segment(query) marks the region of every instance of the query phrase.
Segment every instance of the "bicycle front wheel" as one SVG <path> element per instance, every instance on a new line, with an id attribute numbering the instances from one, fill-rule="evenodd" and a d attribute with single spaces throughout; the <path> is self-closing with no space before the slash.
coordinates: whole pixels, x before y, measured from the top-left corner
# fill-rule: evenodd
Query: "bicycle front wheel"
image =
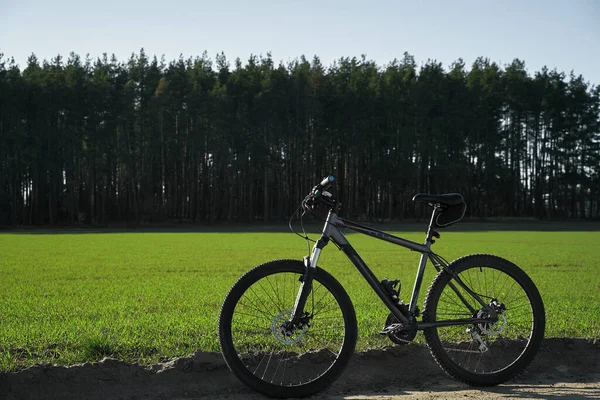
<path id="1" fill-rule="evenodd" d="M 231 289 L 222 306 L 219 323 L 219 330 L 222 353 L 229 367 L 241 381 L 255 390 L 272 397 L 304 397 L 323 390 L 337 379 L 350 360 L 357 339 L 357 324 L 353 306 L 345 290 L 332 276 L 320 268 L 316 269 L 311 290 L 304 309 L 305 315 L 302 324 L 291 330 L 283 328 L 290 319 L 305 270 L 303 263 L 296 260 L 278 260 L 258 266 L 241 277 Z"/>
<path id="2" fill-rule="evenodd" d="M 472 385 L 488 386 L 505 382 L 519 373 L 531 362 L 538 350 L 543 339 L 545 326 L 545 313 L 541 296 L 531 279 L 519 267 L 504 259 L 489 255 L 472 255 L 458 259 L 448 266 L 455 274 L 442 270 L 433 281 L 426 296 L 423 317 L 423 322 L 474 318 L 485 319 L 489 317 L 489 306 L 495 310 L 498 318 L 495 322 L 448 326 L 425 329 L 424 334 L 431 352 L 438 364 L 451 376 Z M 486 303 L 487 308 L 481 304 L 459 284 L 458 279 Z"/>

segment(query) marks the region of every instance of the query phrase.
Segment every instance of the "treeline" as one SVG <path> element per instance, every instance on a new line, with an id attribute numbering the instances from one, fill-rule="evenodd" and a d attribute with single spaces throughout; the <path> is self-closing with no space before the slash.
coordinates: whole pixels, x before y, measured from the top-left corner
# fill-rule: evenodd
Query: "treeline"
<path id="1" fill-rule="evenodd" d="M 460 59 L 447 69 L 433 60 L 419 67 L 409 54 L 382 67 L 364 57 L 343 59 L 324 67 L 317 57 L 276 64 L 269 54 L 230 64 L 222 53 L 213 62 L 206 56 L 168 62 L 147 56 L 143 50 L 125 62 L 105 56 L 95 60 L 74 55 L 41 62 L 32 55 L 24 69 L 0 55 L 0 224 L 26 225 L 132 222 L 159 222 L 276 221 L 288 218 L 310 187 L 328 173 L 337 175 L 337 194 L 344 206 L 344 216 L 370 220 L 414 218 L 416 209 L 409 199 L 417 192 L 462 192 L 467 201 L 470 217 L 600 218 L 600 87 L 587 84 L 583 77 L 544 68 L 530 76 L 521 60 L 502 66 L 481 57 L 468 68 Z"/>

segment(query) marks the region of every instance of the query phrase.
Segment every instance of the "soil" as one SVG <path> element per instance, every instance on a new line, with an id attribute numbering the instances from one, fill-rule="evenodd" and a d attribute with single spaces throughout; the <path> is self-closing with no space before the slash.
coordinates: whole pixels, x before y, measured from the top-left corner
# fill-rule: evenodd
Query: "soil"
<path id="1" fill-rule="evenodd" d="M 344 374 L 325 392 L 315 395 L 311 399 L 397 400 L 422 399 L 462 399 L 527 398 L 544 399 L 553 398 L 600 399 L 600 340 L 590 340 L 557 338 L 545 340 L 539 353 L 524 373 L 505 384 L 489 388 L 473 388 L 450 378 L 438 367 L 425 346 L 413 344 L 374 350 L 355 354 Z M 14 373 L 0 373 L 0 400 L 33 399 L 121 399 L 125 400 L 160 399 L 188 400 L 193 399 L 267 399 L 241 384 L 228 369 L 219 353 L 199 352 L 191 356 L 174 359 L 150 366 L 131 364 L 112 359 L 66 367 L 42 364 Z"/>

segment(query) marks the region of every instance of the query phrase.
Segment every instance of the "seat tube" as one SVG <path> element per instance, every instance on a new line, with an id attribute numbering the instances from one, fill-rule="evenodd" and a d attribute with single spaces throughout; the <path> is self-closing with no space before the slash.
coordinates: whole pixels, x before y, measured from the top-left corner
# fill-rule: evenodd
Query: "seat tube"
<path id="1" fill-rule="evenodd" d="M 421 253 L 420 261 L 413 289 L 409 306 L 409 310 L 412 315 L 415 311 L 417 306 L 419 293 L 421 288 L 426 264 L 429 257 L 429 253 Z M 434 207 L 426 235 L 424 246 L 430 251 L 432 237 L 434 230 L 434 221 L 436 216 L 438 212 L 438 206 L 434 204 Z"/>
<path id="2" fill-rule="evenodd" d="M 411 314 L 416 310 L 418 299 L 419 294 L 422 283 L 425 268 L 427 261 L 429 257 L 428 253 L 422 253 L 421 256 L 419 265 L 415 281 L 409 306 L 409 310 Z M 430 242 L 425 245 L 429 248 Z"/>

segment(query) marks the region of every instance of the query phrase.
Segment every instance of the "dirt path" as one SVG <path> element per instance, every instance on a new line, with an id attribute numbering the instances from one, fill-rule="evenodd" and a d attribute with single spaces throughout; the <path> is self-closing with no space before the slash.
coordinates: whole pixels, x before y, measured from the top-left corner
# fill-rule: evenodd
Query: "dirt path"
<path id="1" fill-rule="evenodd" d="M 559 384 L 508 385 L 485 391 L 466 389 L 431 391 L 411 391 L 407 390 L 387 393 L 375 393 L 355 396 L 337 397 L 338 399 L 357 400 L 397 400 L 460 399 L 480 399 L 484 400 L 493 399 L 520 399 L 524 398 L 537 399 L 551 399 L 555 398 L 568 399 L 600 399 L 600 390 L 597 383 L 593 384 L 589 383 L 557 383 Z M 331 397 L 331 399 L 336 399 L 336 397 Z"/>
<path id="2" fill-rule="evenodd" d="M 331 388 L 311 399 L 395 400 L 424 399 L 465 399 L 527 398 L 542 399 L 557 398 L 600 399 L 600 341 L 565 339 L 547 339 L 537 357 L 524 374 L 504 385 L 486 389 L 472 388 L 447 377 L 435 363 L 425 347 L 416 345 L 403 346 L 355 354 L 350 365 L 341 378 Z M 266 399 L 242 385 L 226 367 L 219 353 L 198 353 L 191 357 L 179 358 L 166 363 L 143 367 L 109 359 L 100 362 L 68 367 L 40 365 L 15 373 L 0 373 L 0 400 L 33 399 L 168 399 L 185 400 L 201 398 L 210 399 Z"/>

